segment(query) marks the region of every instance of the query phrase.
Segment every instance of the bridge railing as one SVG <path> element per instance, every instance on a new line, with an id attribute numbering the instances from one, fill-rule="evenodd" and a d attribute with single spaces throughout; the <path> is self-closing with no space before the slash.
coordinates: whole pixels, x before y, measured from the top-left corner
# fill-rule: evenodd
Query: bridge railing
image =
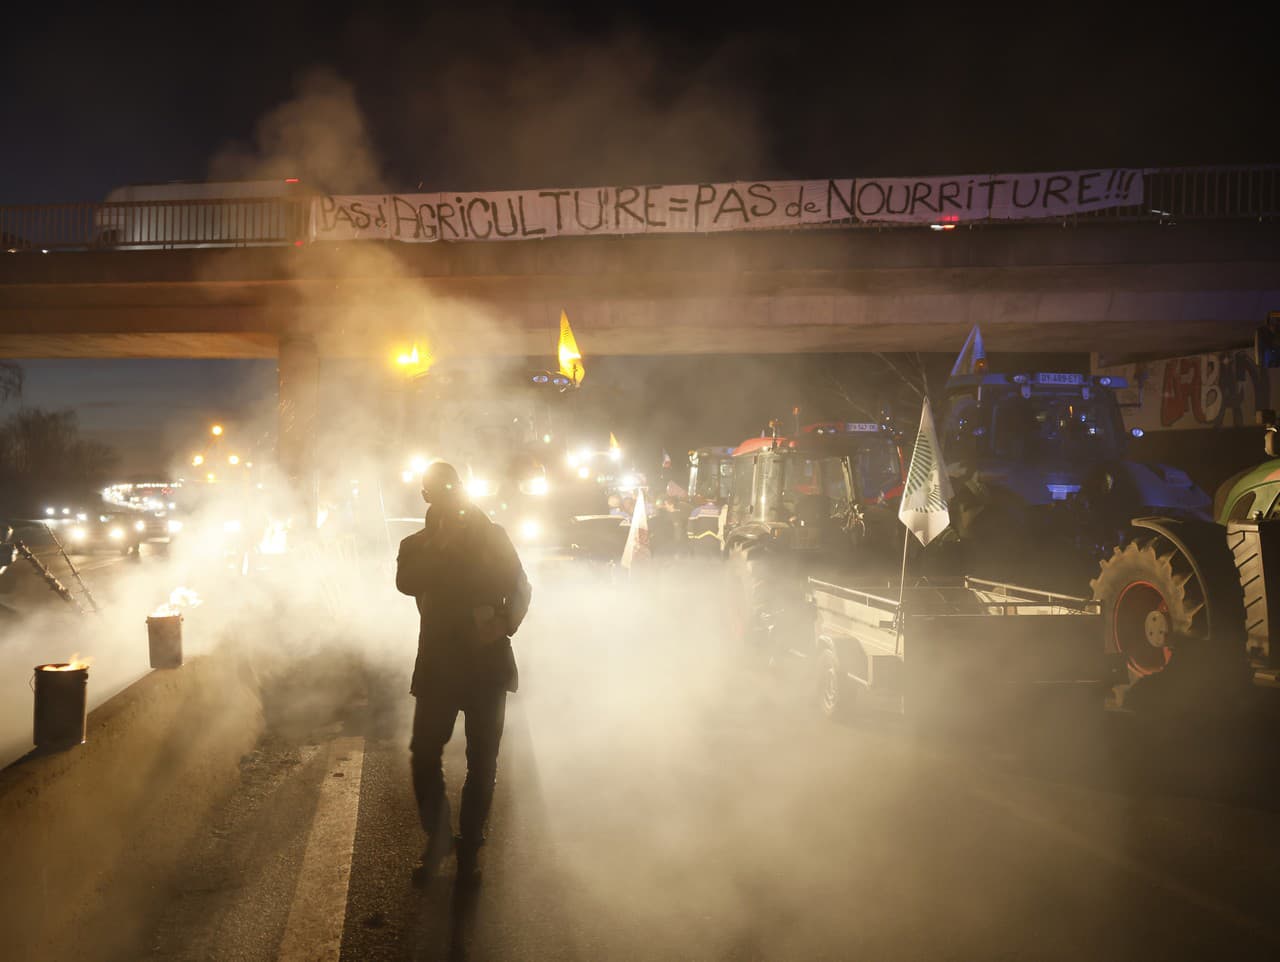
<path id="1" fill-rule="evenodd" d="M 279 246 L 302 243 L 307 235 L 310 212 L 310 199 L 237 198 L 160 201 L 139 201 L 0 206 L 0 251 L 67 250 L 130 250 L 203 247 Z"/>
<path id="2" fill-rule="evenodd" d="M 33 205 L 0 205 L 0 252 L 166 249 L 204 247 L 286 246 L 304 244 L 309 236 L 310 197 L 275 197 L 154 201 L 94 202 Z M 1280 164 L 1231 166 L 1151 168 L 1143 171 L 1143 203 L 1038 221 L 1070 225 L 1094 222 L 1173 222 L 1197 220 L 1260 220 L 1280 218 Z M 928 225 L 903 225 L 847 220 L 818 225 L 830 229 L 921 229 Z M 1038 222 L 991 219 L 965 222 L 966 228 Z"/>
<path id="3" fill-rule="evenodd" d="M 1280 164 L 1274 165 L 1255 165 L 1152 168 L 1144 171 L 1144 199 L 1142 204 L 1101 210 L 1074 216 L 1078 221 L 1101 220 L 1152 221 L 1234 219 L 1264 219 L 1280 217 Z"/>

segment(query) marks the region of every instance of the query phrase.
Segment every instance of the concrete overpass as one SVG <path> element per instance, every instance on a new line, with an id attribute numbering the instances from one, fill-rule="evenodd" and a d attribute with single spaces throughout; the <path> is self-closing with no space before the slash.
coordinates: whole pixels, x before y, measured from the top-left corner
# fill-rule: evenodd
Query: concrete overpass
<path id="1" fill-rule="evenodd" d="M 1270 311 L 1280 309 L 1280 221 L 1267 217 L 1195 220 L 1174 224 L 1162 218 L 1132 221 L 1086 220 L 1076 224 L 986 224 L 952 230 L 860 228 L 420 245 L 374 242 L 116 251 L 92 250 L 0 253 L 0 358 L 279 358 L 281 462 L 299 482 L 309 476 L 321 356 L 390 357 L 416 342 L 439 355 L 552 356 L 561 309 L 568 311 L 586 355 L 888 351 L 954 351 L 972 324 L 981 323 L 989 349 L 999 351 L 1094 351 L 1113 357 L 1185 353 L 1244 344 Z"/>
<path id="2" fill-rule="evenodd" d="M 1042 224 L 934 230 L 869 229 L 418 245 L 367 242 L 248 248 L 20 253 L 0 257 L 0 357 L 274 357 L 281 342 L 310 340 L 322 355 L 381 356 L 408 342 L 429 341 L 438 353 L 532 355 L 550 353 L 561 308 L 567 309 L 587 354 L 748 353 L 955 349 L 972 323 L 981 323 L 992 350 L 1097 351 L 1110 354 L 1187 352 L 1244 343 L 1267 312 L 1280 306 L 1280 228 L 1274 220 L 1197 221 L 1183 224 L 1090 222 L 1072 227 Z"/>

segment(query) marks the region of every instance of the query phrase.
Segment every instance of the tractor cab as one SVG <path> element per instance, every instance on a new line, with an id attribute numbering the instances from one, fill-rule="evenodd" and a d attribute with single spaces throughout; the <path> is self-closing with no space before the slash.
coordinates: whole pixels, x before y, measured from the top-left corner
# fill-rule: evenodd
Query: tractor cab
<path id="1" fill-rule="evenodd" d="M 1045 504 L 1065 500 L 1079 492 L 1084 481 L 1102 465 L 1123 460 L 1127 435 L 1114 391 L 1125 386 L 1122 378 L 1087 376 L 1079 373 L 1045 372 L 1006 375 L 982 372 L 952 376 L 947 383 L 947 412 L 941 429 L 945 460 L 954 475 L 980 483 L 994 483 L 1015 493 L 1026 504 Z"/>
<path id="2" fill-rule="evenodd" d="M 689 497 L 695 504 L 712 503 L 718 505 L 727 501 L 732 487 L 732 456 L 735 449 L 731 446 L 703 447 L 689 452 L 690 469 L 688 489 Z"/>
<path id="3" fill-rule="evenodd" d="M 732 453 L 733 473 L 727 520 L 730 541 L 763 539 L 797 548 L 841 547 L 851 541 L 860 542 L 870 531 L 891 530 L 894 523 L 892 505 L 902 494 L 903 463 L 897 437 L 887 425 L 872 423 L 824 422 L 806 426 L 793 437 L 770 435 L 745 440 Z"/>
<path id="4" fill-rule="evenodd" d="M 718 554 L 722 547 L 721 515 L 731 496 L 733 477 L 733 446 L 708 446 L 689 451 L 689 465 L 688 497 L 690 508 L 685 529 L 691 548 L 698 550 L 705 548 Z"/>

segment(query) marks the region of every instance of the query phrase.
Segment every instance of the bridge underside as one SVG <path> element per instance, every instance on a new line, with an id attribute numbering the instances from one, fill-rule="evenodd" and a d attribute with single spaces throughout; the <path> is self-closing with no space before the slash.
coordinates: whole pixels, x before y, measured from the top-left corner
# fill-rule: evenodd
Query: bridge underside
<path id="1" fill-rule="evenodd" d="M 940 234 L 916 231 L 821 231 L 702 237 L 582 239 L 494 244 L 387 245 L 369 242 L 316 247 L 0 255 L 0 357 L 274 357 L 280 338 L 311 338 L 322 356 L 379 356 L 425 340 L 437 354 L 539 355 L 553 353 L 561 309 L 567 310 L 587 355 L 955 350 L 972 324 L 980 324 L 992 351 L 1096 351 L 1107 355 L 1172 354 L 1245 344 L 1269 311 L 1280 308 L 1280 232 L 1268 223 L 1141 226 L 997 228 Z"/>

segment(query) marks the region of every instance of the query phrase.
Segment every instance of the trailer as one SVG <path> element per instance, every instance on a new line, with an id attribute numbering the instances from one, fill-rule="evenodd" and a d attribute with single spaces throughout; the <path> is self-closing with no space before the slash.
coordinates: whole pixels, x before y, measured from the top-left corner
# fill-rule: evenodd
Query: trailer
<path id="1" fill-rule="evenodd" d="M 1115 673 L 1115 660 L 1107 657 L 1098 641 L 1102 631 L 1102 602 L 968 577 L 950 586 L 906 587 L 897 598 L 895 589 L 852 587 L 810 577 L 805 594 L 813 613 L 813 638 L 788 649 L 815 684 L 818 707 L 828 717 L 844 716 L 856 710 L 883 710 L 922 718 L 942 712 L 953 718 L 972 712 L 983 714 L 1045 699 L 1054 690 L 1096 701 L 1100 710 Z"/>

